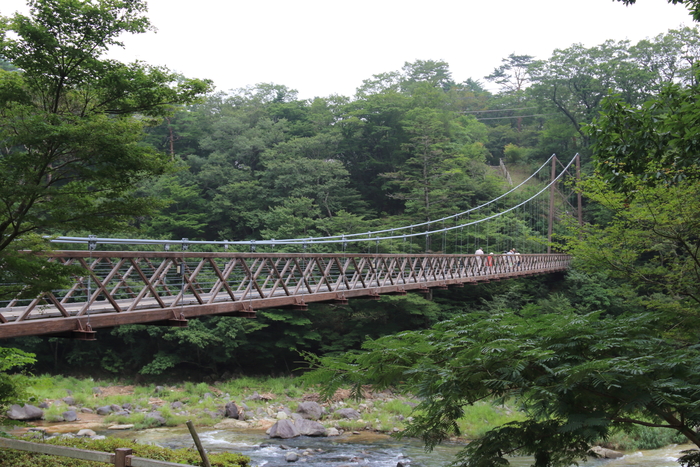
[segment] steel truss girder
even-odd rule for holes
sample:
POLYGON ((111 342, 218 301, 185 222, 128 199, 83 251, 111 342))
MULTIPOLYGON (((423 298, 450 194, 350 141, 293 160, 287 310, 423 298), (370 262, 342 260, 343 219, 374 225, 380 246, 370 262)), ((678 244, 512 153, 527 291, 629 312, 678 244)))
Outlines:
POLYGON ((376 300, 380 294, 404 294, 408 291, 424 293, 430 289, 561 271, 569 267, 571 256, 560 254, 491 255, 389 254, 335 254, 144 252, 65 251, 50 253, 49 260, 68 265, 81 265, 85 271, 68 289, 48 291, 30 300, 17 299, 3 303, 0 309, 0 339, 32 335, 79 333, 83 330, 141 323, 185 325, 187 319, 208 315, 254 316, 255 310, 281 307, 304 310, 308 303, 325 302, 346 303, 349 298, 364 297, 376 300))

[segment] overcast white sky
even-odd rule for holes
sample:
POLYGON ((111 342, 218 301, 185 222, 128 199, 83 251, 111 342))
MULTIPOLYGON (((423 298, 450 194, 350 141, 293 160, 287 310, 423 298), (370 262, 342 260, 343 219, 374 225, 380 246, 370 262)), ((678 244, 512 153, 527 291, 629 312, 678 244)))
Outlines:
MULTIPOLYGON (((539 59, 548 59, 554 49, 567 47, 574 43, 594 46, 608 39, 637 41, 683 25, 695 26, 683 5, 669 5, 666 0, 638 0, 638 4, 628 7, 610 0, 412 0, 149 0, 149 17, 159 31, 125 38, 126 49, 113 52, 112 57, 123 61, 142 60, 155 65, 164 65, 189 77, 213 79, 218 90, 228 90, 262 82, 280 84, 298 90, 301 98, 338 94, 351 96, 364 80, 376 74, 400 69, 404 63, 418 60, 443 60, 449 63, 453 79, 459 83, 469 78, 482 80, 511 53, 532 55, 539 59)), ((6 16, 17 10, 26 11, 25 0, 0 0, 0 13, 6 16)))

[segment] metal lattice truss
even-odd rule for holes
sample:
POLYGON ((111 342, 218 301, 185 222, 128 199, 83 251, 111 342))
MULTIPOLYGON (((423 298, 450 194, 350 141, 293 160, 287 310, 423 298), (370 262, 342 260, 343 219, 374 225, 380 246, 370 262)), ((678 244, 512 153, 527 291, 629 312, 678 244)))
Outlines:
POLYGON ((333 302, 346 305, 348 299, 358 297, 378 299, 381 294, 404 294, 410 291, 427 293, 432 289, 514 277, 555 272, 568 269, 571 257, 561 254, 487 255, 298 254, 159 252, 103 252, 72 251, 52 253, 50 259, 66 265, 80 266, 86 273, 74 277, 71 288, 42 293, 34 299, 12 300, 0 308, 0 338, 47 334, 90 339, 94 334, 93 329, 140 323, 186 326, 187 319, 207 315, 255 317, 255 310, 267 308, 292 308, 304 311, 311 302, 333 302))

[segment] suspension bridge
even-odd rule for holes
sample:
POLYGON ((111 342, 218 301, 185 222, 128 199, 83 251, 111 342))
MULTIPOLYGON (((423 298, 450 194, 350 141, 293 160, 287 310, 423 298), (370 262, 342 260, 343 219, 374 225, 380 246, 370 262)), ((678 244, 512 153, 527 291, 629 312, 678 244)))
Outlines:
POLYGON ((0 339, 34 335, 56 336, 93 340, 97 329, 129 324, 147 324, 185 327, 189 319, 207 315, 255 317, 256 310, 271 308, 306 310, 309 303, 326 302, 344 306, 350 298, 380 299, 382 294, 430 293, 434 290, 505 279, 564 271, 570 266, 569 255, 552 252, 552 234, 557 221, 569 218, 575 212, 581 220, 581 197, 574 200, 561 189, 577 176, 580 166, 578 154, 564 165, 554 155, 529 177, 499 197, 471 209, 439 219, 375 231, 320 237, 215 242, 100 238, 95 236, 52 238, 51 242, 79 246, 77 250, 54 251, 46 254, 47 259, 74 268, 73 282, 67 289, 46 291, 33 298, 17 298, 0 302, 0 339), (572 175, 574 161, 578 170, 572 175))

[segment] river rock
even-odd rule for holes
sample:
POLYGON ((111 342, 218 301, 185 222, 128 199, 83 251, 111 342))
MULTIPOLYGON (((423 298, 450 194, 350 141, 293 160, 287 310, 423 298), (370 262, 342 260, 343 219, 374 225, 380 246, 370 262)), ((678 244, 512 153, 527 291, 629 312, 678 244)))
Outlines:
POLYGON ((133 428, 135 426, 132 424, 125 424, 121 425, 112 425, 107 427, 108 430, 125 430, 133 428))
POLYGON ((16 404, 13 404, 7 412, 8 418, 15 420, 29 421, 30 420, 38 420, 43 418, 44 414, 43 410, 30 404, 25 404, 23 408, 16 404))
POLYGON ((37 406, 42 409, 46 409, 50 407, 50 405, 45 401, 43 401, 37 406))
POLYGON ((306 401, 300 403, 297 409, 297 413, 299 413, 303 418, 313 420, 318 420, 321 418, 323 411, 321 405, 316 402, 312 401, 306 401))
POLYGON ((95 412, 91 409, 86 407, 84 407, 79 410, 83 413, 86 413, 91 414, 95 412))
POLYGON ((229 401, 225 406, 225 416, 228 418, 232 418, 236 419, 239 418, 240 413, 238 408, 234 401, 229 401))
POLYGON ((247 397, 246 400, 262 400, 262 398, 257 391, 253 391, 255 392, 250 396, 247 397))
POLYGON ((295 421, 294 423, 298 430, 301 435, 310 436, 317 437, 315 436, 322 437, 327 436, 327 429, 320 423, 316 421, 304 419, 303 418, 295 421))
POLYGON ((80 429, 76 435, 76 436, 81 437, 92 437, 96 436, 96 432, 90 429, 80 429))
POLYGON ((214 425, 214 429, 220 430, 235 429, 246 429, 250 427, 250 424, 247 422, 234 419, 227 418, 214 425))
POLYGON ((62 416, 65 422, 73 422, 78 420, 78 418, 77 414, 75 410, 69 410, 62 413, 62 416))
POLYGON ((287 413, 283 411, 279 411, 275 416, 276 419, 279 420, 285 420, 289 419, 289 417, 287 413))
POLYGON ((62 399, 66 404, 70 406, 74 406, 75 404, 75 398, 71 397, 73 396, 69 396, 62 399))
POLYGON ((162 425, 160 426, 165 425, 166 421, 164 417, 158 412, 153 411, 145 415, 146 420, 150 419, 154 420, 157 424, 162 425))
POLYGON ((269 433, 270 438, 278 438, 287 439, 297 437, 301 435, 294 423, 287 419, 282 419, 277 422, 270 428, 269 433))
POLYGON ((93 387, 92 390, 93 394, 100 395, 98 394, 102 394, 103 391, 102 390, 100 387, 93 387))
POLYGON ((122 410, 122 406, 114 404, 110 405, 111 410, 115 412, 118 412, 122 410))
POLYGON ((287 452, 289 453, 285 453, 285 461, 288 462, 297 462, 299 459, 299 457, 297 453, 295 452, 287 452))
POLYGON ((360 414, 356 410, 349 408, 341 408, 343 409, 339 409, 334 412, 337 418, 344 418, 351 419, 355 420, 360 419, 360 414))
POLYGON ((170 404, 171 408, 175 409, 179 409, 183 407, 184 404, 180 401, 175 401, 170 404))
POLYGON ((591 447, 589 451, 593 453, 599 458, 611 459, 615 459, 620 458, 624 456, 624 454, 620 452, 598 446, 591 447))
POLYGON ((110 406, 101 406, 103 407, 98 407, 96 410, 96 414, 99 415, 107 415, 111 413, 112 411, 112 407, 110 406))

